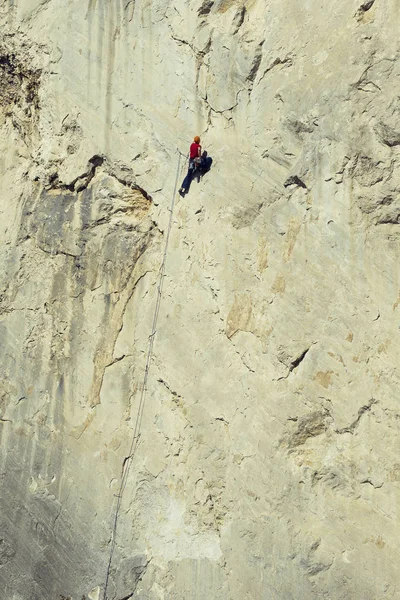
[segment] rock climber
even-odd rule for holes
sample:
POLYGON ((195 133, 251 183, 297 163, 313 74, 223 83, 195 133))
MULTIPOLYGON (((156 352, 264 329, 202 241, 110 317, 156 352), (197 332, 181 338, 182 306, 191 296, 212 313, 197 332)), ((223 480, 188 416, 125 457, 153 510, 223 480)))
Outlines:
POLYGON ((200 161, 196 159, 201 159, 201 151, 200 138, 199 136, 195 136, 193 142, 190 147, 190 156, 189 163, 192 162, 194 166, 195 167, 200 161))
POLYGON ((184 195, 188 191, 191 182, 193 178, 194 173, 196 169, 201 163, 201 157, 202 157, 200 141, 200 137, 196 135, 193 142, 190 147, 189 161, 189 165, 188 172, 185 178, 182 183, 181 187, 179 190, 179 195, 184 195))

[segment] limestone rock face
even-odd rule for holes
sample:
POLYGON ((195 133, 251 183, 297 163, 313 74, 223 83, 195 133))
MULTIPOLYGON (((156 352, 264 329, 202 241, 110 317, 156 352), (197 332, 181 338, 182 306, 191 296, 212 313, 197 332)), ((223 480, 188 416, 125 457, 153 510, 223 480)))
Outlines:
POLYGON ((399 457, 400 245, 400 10, 398 0, 345 0, 314 2, 307 0, 112 0, 6 0, 0 7, 0 357, 0 581, 3 600, 87 600, 139 598, 143 600, 331 600, 399 598, 400 591, 399 457), (163 281, 158 277, 164 257, 173 191, 185 174, 187 149, 195 133, 214 160, 212 168, 174 207, 163 281), (159 290, 163 292, 154 335, 153 324, 159 290), (145 396, 141 395, 146 364, 150 365, 145 396))

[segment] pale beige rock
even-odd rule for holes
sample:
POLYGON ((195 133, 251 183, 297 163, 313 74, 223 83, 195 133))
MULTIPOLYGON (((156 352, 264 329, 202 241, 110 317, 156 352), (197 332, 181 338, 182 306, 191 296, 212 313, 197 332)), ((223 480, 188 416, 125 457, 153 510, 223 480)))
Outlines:
POLYGON ((0 505, 0 578, 3 600, 102 599, 117 499, 137 417, 175 178, 179 186, 187 166, 176 150, 186 153, 193 135, 198 133, 213 160, 212 169, 175 207, 140 437, 124 490, 107 593, 109 599, 187 600, 394 599, 399 596, 399 485, 398 432, 400 253, 399 9, 397 0, 315 2, 246 0, 153 0, 91 0, 80 4, 49 0, 7 0, 0 8, 0 347, 2 370, 0 378, 1 478, 0 505))

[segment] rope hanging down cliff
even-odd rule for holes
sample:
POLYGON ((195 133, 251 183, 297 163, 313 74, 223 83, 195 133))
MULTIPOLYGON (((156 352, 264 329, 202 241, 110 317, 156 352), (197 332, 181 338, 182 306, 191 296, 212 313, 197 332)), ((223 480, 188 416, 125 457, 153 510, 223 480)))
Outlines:
POLYGON ((178 150, 179 157, 175 182, 171 205, 169 209, 170 213, 162 262, 160 267, 156 303, 154 313, 151 333, 149 337, 149 343, 140 398, 131 445, 128 456, 123 460, 121 482, 118 494, 113 526, 109 560, 108 562, 104 589, 103 600, 107 600, 107 592, 112 563, 116 542, 117 527, 119 514, 121 507, 123 494, 125 489, 131 464, 138 445, 147 389, 147 383, 149 374, 158 319, 160 306, 162 297, 162 292, 165 275, 165 270, 170 236, 172 225, 174 208, 180 170, 181 152, 178 150))

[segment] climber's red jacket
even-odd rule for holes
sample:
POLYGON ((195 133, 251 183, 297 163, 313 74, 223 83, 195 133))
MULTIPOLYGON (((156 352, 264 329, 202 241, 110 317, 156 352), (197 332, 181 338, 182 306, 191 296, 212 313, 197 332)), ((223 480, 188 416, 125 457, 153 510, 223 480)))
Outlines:
POLYGON ((190 159, 193 159, 198 157, 201 156, 201 145, 195 142, 193 142, 190 147, 190 159))

